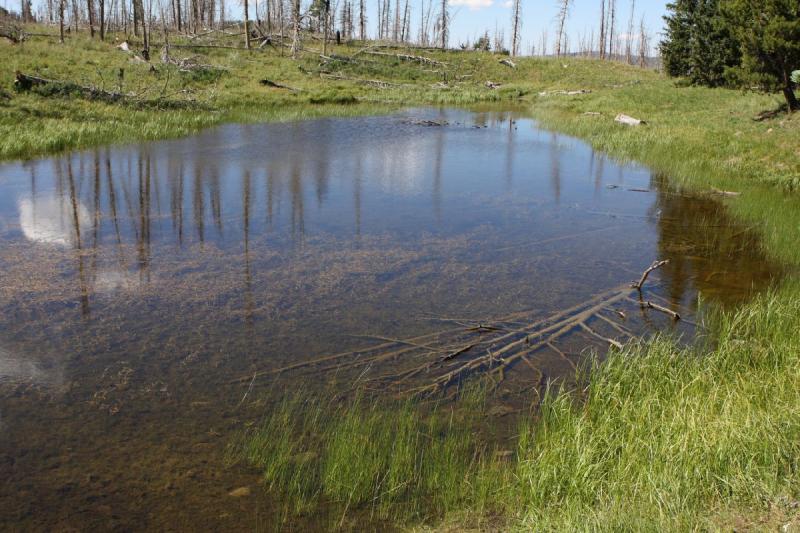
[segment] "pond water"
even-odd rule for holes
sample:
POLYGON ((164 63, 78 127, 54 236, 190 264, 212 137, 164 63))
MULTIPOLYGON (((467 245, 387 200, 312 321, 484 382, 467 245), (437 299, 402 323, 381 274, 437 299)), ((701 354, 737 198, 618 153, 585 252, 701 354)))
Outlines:
MULTIPOLYGON (((505 367, 497 396, 509 406, 549 379, 567 378, 588 348, 604 351, 611 340, 665 330, 692 339, 697 298, 729 306, 770 283, 781 271, 765 259, 754 232, 733 223, 713 197, 689 197, 672 189, 667 180, 638 165, 619 164, 577 140, 540 129, 533 121, 513 112, 420 109, 379 117, 318 120, 284 124, 226 125, 185 139, 97 149, 0 167, 0 478, 0 527, 43 528, 249 528, 271 505, 256 488, 258 475, 242 467, 223 467, 223 452, 231 433, 264 411, 263 396, 358 381, 399 392, 429 385, 451 368, 502 348, 501 336, 532 346, 522 331, 532 323, 555 324, 559 312, 634 280, 655 259, 671 260, 648 279, 646 299, 682 314, 680 322, 629 300, 617 300, 594 326, 567 328, 556 349, 533 351, 505 367), (495 335, 476 349, 455 353, 474 343, 467 336, 495 335), (248 497, 230 497, 228 492, 245 484, 254 490, 248 497), (351 350, 355 352, 305 367, 304 362, 351 350), (436 375, 430 361, 452 364, 436 375)), ((481 368, 442 384, 442 393, 481 368)))

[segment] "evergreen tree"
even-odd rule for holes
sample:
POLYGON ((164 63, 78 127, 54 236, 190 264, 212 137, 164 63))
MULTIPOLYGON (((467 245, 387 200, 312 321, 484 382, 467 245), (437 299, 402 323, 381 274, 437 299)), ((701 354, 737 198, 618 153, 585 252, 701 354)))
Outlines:
POLYGON ((719 0, 698 0, 698 4, 695 31, 690 56, 691 71, 690 76, 693 83, 709 86, 720 86, 730 82, 726 75, 730 68, 738 66, 741 62, 741 47, 739 42, 735 37, 727 21, 721 13, 719 0))
POLYGON ((740 71, 748 80, 758 81, 765 89, 781 89, 790 111, 800 110, 800 103, 794 93, 792 71, 800 67, 800 0, 724 0, 724 11, 729 22, 742 45, 743 59, 740 71))
POLYGON ((698 85, 718 86, 727 83, 726 72, 730 67, 736 67, 741 62, 740 46, 730 29, 720 10, 719 0, 678 0, 666 5, 671 13, 664 17, 666 24, 665 38, 660 45, 665 69, 670 76, 681 76, 698 85))
POLYGON ((695 18, 694 13, 697 0, 677 0, 666 5, 670 14, 663 17, 666 23, 665 32, 665 38, 660 44, 660 50, 665 70, 670 77, 688 76, 690 69, 689 58, 690 54, 693 22, 695 18))
POLYGON ((726 71, 740 63, 740 46, 730 29, 727 21, 721 14, 719 0, 678 0, 667 5, 670 14, 664 17, 666 24, 665 40, 660 43, 660 47, 665 69, 670 76, 679 76, 688 78, 692 83, 710 86, 718 86, 727 83, 726 71))

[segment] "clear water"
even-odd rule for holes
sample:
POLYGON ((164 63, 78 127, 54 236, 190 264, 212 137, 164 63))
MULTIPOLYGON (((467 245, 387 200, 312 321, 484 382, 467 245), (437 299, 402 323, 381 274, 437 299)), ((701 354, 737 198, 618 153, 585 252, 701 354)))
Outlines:
MULTIPOLYGON (((667 180, 638 165, 619 164, 577 140, 539 129, 533 121, 515 113, 425 109, 378 117, 318 120, 284 124, 226 125, 185 139, 97 149, 0 167, 0 478, 0 523, 4 528, 217 528, 248 529, 270 505, 256 489, 258 473, 223 465, 223 449, 231 433, 264 412, 263 393, 311 389, 353 376, 315 367, 276 379, 249 376, 329 354, 374 345, 376 338, 407 338, 442 330, 445 317, 484 322, 522 312, 529 319, 541 318, 637 278, 654 259, 671 259, 649 281, 652 297, 692 319, 698 294, 720 305, 733 305, 781 274, 778 267, 767 262, 753 233, 732 223, 714 199, 687 197, 671 189, 667 180), (244 484, 254 489, 249 497, 233 498, 227 493, 244 484)), ((542 353, 529 360, 546 378, 567 376, 585 348, 605 346, 578 335, 563 342, 567 359, 542 353)), ((654 312, 630 326, 639 334, 667 330, 690 338, 695 328, 654 312)), ((530 367, 512 367, 500 395, 508 402, 532 386, 530 367)), ((403 359, 355 370, 361 375, 403 366, 403 359)))

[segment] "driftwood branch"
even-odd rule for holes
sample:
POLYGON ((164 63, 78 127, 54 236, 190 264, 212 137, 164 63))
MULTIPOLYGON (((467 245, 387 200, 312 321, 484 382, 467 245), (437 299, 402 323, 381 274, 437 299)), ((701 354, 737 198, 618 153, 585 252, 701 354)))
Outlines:
POLYGON ((645 301, 640 303, 641 306, 656 310, 666 314, 670 316, 674 320, 680 320, 680 315, 676 312, 660 305, 656 304, 651 301, 645 301))
POLYGON ((659 261, 654 261, 642 274, 639 280, 631 285, 631 287, 640 291, 652 271, 656 270, 669 263, 669 260, 661 260, 659 261))

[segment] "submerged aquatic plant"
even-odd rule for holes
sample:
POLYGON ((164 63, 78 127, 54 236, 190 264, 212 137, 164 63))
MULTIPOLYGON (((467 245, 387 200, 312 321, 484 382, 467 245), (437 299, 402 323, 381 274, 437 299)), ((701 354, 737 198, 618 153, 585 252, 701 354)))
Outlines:
POLYGON ((508 483, 509 472, 503 467, 504 454, 497 454, 481 435, 480 422, 485 413, 485 393, 476 387, 463 393, 458 408, 433 408, 427 412, 418 401, 369 399, 363 396, 345 402, 297 395, 279 401, 259 426, 240 435, 229 448, 229 460, 243 460, 262 470, 266 487, 290 501, 294 512, 308 512, 323 502, 339 505, 346 511, 366 512, 375 518, 404 522, 442 518, 444 511, 460 508, 488 511, 503 499, 492 500, 492 495, 508 483))

